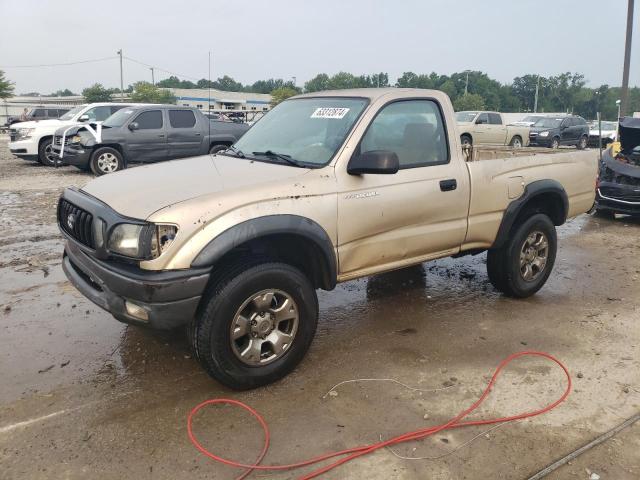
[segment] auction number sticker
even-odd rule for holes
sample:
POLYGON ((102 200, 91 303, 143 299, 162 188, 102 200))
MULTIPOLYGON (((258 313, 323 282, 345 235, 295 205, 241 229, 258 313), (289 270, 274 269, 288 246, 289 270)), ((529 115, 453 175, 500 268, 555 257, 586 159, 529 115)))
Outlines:
POLYGON ((313 113, 310 118, 319 118, 338 119, 342 119, 349 112, 350 108, 332 107, 321 107, 316 109, 313 113))

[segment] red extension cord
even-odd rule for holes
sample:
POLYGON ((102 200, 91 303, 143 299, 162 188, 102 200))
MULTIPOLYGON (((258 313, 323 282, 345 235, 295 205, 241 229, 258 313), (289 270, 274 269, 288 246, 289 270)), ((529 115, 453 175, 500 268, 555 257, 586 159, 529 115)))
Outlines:
POLYGON ((388 446, 410 441, 418 440, 445 430, 469 426, 487 425, 533 417, 550 411, 566 399, 571 390, 572 383, 568 369, 557 359, 548 353, 536 351, 522 351, 509 356, 499 364, 486 388, 478 400, 472 405, 458 414, 446 423, 409 432, 384 441, 325 454, 311 459, 292 464, 262 466, 260 464, 268 450, 270 442, 270 434, 267 423, 259 413, 247 405, 237 400, 223 398, 207 400, 194 407, 188 415, 187 428, 189 439, 198 450, 209 458, 229 466, 248 469, 235 480, 241 480, 255 470, 287 470, 312 465, 331 458, 342 456, 342 458, 299 477, 303 480, 314 478, 349 461, 388 446), (501 371, 513 360, 524 356, 533 356, 544 357, 554 362, 561 367, 567 377, 567 384, 566 389, 560 398, 541 409, 510 416, 486 420, 460 421, 479 407, 489 394, 501 371), (199 410, 208 405, 223 404, 233 405, 243 408, 256 418, 262 427, 264 434, 264 446, 254 464, 246 464, 223 458, 208 451, 196 438, 193 432, 193 418, 199 410))

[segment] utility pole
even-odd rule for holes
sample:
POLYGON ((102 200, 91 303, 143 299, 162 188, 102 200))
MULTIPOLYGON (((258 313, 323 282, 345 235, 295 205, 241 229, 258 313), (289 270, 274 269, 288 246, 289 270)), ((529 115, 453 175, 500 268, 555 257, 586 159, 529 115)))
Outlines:
POLYGON ((537 109, 539 92, 540 75, 538 75, 537 80, 535 93, 534 102, 534 106, 533 113, 537 113, 537 109))
POLYGON ((154 69, 154 67, 150 67, 152 79, 152 83, 155 87, 154 69))
POLYGON ((121 102, 124 102, 124 98, 123 77, 123 54, 122 49, 121 49, 117 51, 117 53, 120 57, 120 78, 121 102))
POLYGON ((295 76, 292 77, 293 82, 293 86, 296 87, 297 81, 297 77, 295 76))
POLYGON ((623 71, 623 76, 621 94, 621 101, 619 117, 627 114, 628 104, 628 87, 629 79, 630 59, 632 39, 633 20, 634 0, 628 0, 625 51, 623 71))
POLYGON ((466 96, 468 92, 469 73, 467 70, 466 74, 466 78, 464 94, 466 96))

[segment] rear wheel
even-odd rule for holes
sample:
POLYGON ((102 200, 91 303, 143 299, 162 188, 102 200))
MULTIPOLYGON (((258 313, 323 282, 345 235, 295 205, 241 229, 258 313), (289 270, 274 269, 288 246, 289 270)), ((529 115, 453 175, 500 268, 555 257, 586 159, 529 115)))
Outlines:
POLYGON ((38 159, 41 164, 47 166, 56 166, 56 164, 60 165, 61 162, 58 156, 53 152, 52 148, 53 142, 53 138, 46 138, 40 142, 38 152, 38 159))
POLYGON ((110 147, 103 147, 94 151, 91 157, 90 164, 91 171, 97 176, 113 173, 124 168, 124 164, 122 156, 118 150, 110 147))
POLYGON ((229 268, 209 289, 203 298, 201 308, 189 332, 197 360, 211 376, 226 386, 236 389, 250 389, 276 381, 289 373, 303 358, 311 343, 317 326, 318 306, 316 292, 308 278, 298 268, 279 262, 257 259, 229 268))
POLYGON ((576 146, 578 148, 576 149, 582 150, 586 148, 587 146, 588 140, 587 136, 585 136, 583 135, 579 140, 576 146))
POLYGON ((535 294, 546 282, 554 265, 557 249, 557 239, 555 227, 548 216, 543 214, 535 214, 513 229, 505 245, 498 249, 489 250, 487 258, 487 269, 489 278, 494 287, 508 296, 522 298, 535 294))
POLYGON ((523 144, 521 137, 516 135, 516 136, 513 137, 510 143, 510 146, 514 148, 522 148, 523 144))

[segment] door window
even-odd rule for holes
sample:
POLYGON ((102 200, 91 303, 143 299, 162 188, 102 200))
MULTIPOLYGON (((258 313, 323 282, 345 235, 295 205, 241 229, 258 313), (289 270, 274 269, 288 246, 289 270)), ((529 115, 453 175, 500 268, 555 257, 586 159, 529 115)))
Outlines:
POLYGON ((487 113, 481 113, 478 117, 476 121, 476 124, 488 124, 489 122, 489 118, 487 113))
POLYGON ((495 125, 502 125, 502 120, 500 115, 496 113, 488 113, 489 121, 490 124, 495 125))
POLYGON ((169 118, 171 127, 176 128, 191 128, 195 125, 196 121, 195 116, 193 112, 189 110, 169 110, 169 118))
POLYGON ((45 109, 34 109, 32 116, 34 118, 44 118, 45 116, 45 109))
POLYGON ((439 107, 434 101, 426 100, 412 100, 395 102, 383 108, 377 115, 369 127, 361 142, 360 151, 364 152, 378 150, 394 151, 398 156, 401 168, 409 168, 447 163, 449 159, 446 134, 442 117, 439 107))
POLYGON ((147 129, 159 129, 163 127, 162 111, 158 110, 154 110, 141 113, 134 121, 138 124, 138 129, 142 130, 147 129))

